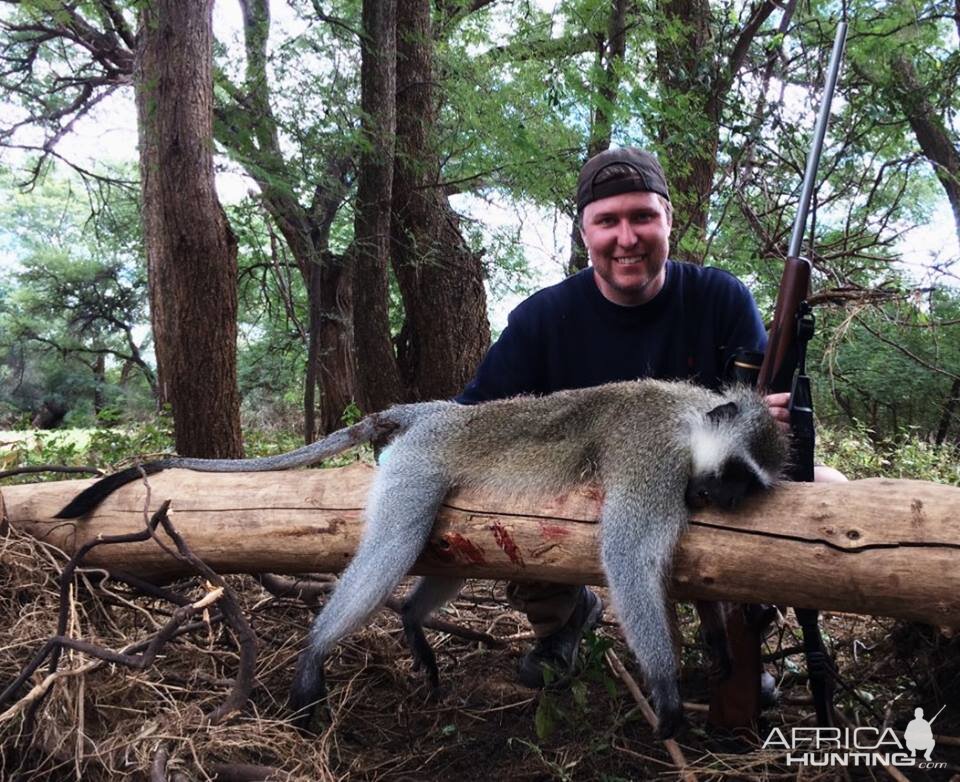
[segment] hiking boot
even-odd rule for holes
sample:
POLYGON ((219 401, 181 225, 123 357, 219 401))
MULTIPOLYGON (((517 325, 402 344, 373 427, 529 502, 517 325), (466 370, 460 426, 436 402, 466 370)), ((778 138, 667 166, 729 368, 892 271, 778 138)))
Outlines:
POLYGON ((538 639, 535 645, 524 657, 519 666, 518 679, 525 686, 536 689, 543 688, 546 684, 544 669, 549 669, 553 676, 547 675, 552 685, 568 680, 575 666, 580 641, 584 633, 594 628, 599 622, 602 615, 603 605, 599 597, 587 588, 583 587, 573 612, 565 625, 554 634, 538 639))

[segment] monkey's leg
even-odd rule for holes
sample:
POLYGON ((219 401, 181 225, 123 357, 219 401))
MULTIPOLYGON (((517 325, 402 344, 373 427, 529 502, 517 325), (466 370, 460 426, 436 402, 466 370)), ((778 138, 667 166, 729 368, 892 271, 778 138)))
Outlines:
POLYGON ((438 509, 450 485, 438 468, 425 463, 421 454, 413 453, 404 458, 396 457, 378 473, 367 503, 365 533, 357 552, 327 603, 312 625, 307 648, 300 654, 289 696, 289 707, 300 715, 295 720, 300 725, 309 725, 313 705, 325 696, 323 662, 338 641, 361 626, 384 601, 414 563, 426 543, 438 509))
POLYGON ((675 508, 657 507, 654 512, 636 497, 620 492, 607 492, 601 518, 602 560, 615 610, 628 644, 639 662, 652 697, 659 721, 658 732, 663 739, 674 735, 684 720, 677 680, 678 663, 671 639, 671 630, 664 582, 669 569, 676 540, 687 516, 682 504, 675 508))
POLYGON ((726 608, 722 602, 699 600, 694 603, 700 619, 700 636, 710 659, 710 677, 720 681, 726 680, 730 676, 732 669, 732 662, 726 630, 726 608))
POLYGON ((439 673, 434 652, 423 631, 423 622, 437 609, 456 596, 464 583, 464 579, 432 576, 421 578, 405 599, 402 609, 402 618, 405 636, 414 660, 413 671, 425 670, 434 691, 439 690, 439 673))

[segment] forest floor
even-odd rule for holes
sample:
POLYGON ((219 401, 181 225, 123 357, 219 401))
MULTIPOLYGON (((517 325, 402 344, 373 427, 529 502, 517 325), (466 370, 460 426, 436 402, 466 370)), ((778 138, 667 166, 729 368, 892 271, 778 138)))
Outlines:
MULTIPOLYGON (((0 705, 0 780, 39 782, 50 780, 260 780, 272 769, 277 780, 577 780, 605 782, 680 778, 678 768, 653 734, 620 678, 603 661, 608 647, 639 677, 611 614, 585 645, 582 674, 565 690, 538 692, 519 685, 514 674, 531 638, 523 617, 504 605, 501 583, 473 581, 441 618, 500 639, 493 648, 446 633, 430 633, 440 664, 444 694, 432 699, 422 676, 413 672, 397 616, 385 609, 368 628, 343 641, 327 665, 333 722, 317 736, 302 736, 286 721, 285 698, 298 650, 314 610, 299 599, 273 596, 251 576, 228 579, 257 638, 257 665, 251 700, 236 717, 215 726, 205 716, 225 699, 238 668, 237 642, 212 607, 197 630, 170 639, 145 671, 96 661, 76 651, 66 651, 54 678, 42 667, 26 685, 0 705)), ((886 619, 828 614, 822 620, 844 684, 836 701, 852 725, 903 730, 918 705, 928 718, 946 704, 933 729, 940 736, 932 758, 944 768, 899 767, 900 779, 960 781, 960 639, 886 619)), ((859 780, 891 778, 882 767, 826 768, 788 765, 784 750, 759 748, 771 729, 813 726, 802 656, 786 654, 801 642, 791 621, 775 626, 767 642, 768 670, 779 679, 781 702, 765 713, 759 742, 734 749, 707 727, 705 668, 692 612, 684 605, 678 610, 683 639, 683 691, 689 723, 678 738, 689 768, 698 780, 859 780)), ((0 693, 55 632, 59 603, 57 575, 64 561, 54 550, 9 529, 0 539, 0 693)), ((173 605, 102 578, 100 571, 81 571, 65 603, 68 633, 114 651, 153 634, 172 615, 173 605)), ((205 593, 201 579, 168 585, 194 601, 205 593)))

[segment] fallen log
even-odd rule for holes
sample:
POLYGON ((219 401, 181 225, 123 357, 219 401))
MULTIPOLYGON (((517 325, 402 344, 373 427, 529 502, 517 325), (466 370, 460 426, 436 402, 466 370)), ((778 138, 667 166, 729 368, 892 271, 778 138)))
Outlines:
MULTIPOLYGON (((960 488, 917 481, 871 479, 839 484, 789 484, 745 504, 736 514, 698 510, 681 542, 675 562, 672 592, 678 598, 728 599, 899 617, 960 629, 960 488)), ((360 464, 344 468, 271 473, 219 474, 169 470, 150 477, 150 512, 171 497, 174 523, 194 553, 219 572, 294 573, 343 570, 358 543, 362 529, 361 511, 374 468, 360 464)), ((586 486, 559 497, 510 500, 468 492, 453 492, 442 508, 427 547, 413 573, 600 584, 598 519, 600 489, 586 486)), ((90 481, 75 480, 0 488, 0 512, 6 522, 70 553, 95 536, 131 533, 145 525, 146 487, 141 481, 117 491, 87 519, 63 521, 51 517, 90 481)), ((159 581, 187 573, 187 568, 151 541, 139 544, 93 549, 86 565, 120 569, 159 581)))

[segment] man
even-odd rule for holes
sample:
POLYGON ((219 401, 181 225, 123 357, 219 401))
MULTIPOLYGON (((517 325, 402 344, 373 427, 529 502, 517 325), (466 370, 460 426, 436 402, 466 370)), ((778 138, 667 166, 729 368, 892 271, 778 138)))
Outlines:
MULTIPOLYGON (((531 296, 510 314, 508 324, 457 401, 469 404, 521 394, 539 394, 639 378, 686 379, 714 389, 723 384, 727 362, 738 349, 763 350, 767 338, 757 306, 747 288, 728 272, 668 260, 672 210, 665 175, 654 155, 634 148, 609 149, 588 160, 580 174, 577 191, 578 221, 592 267, 531 296)), ((520 664, 519 679, 530 687, 543 687, 545 665, 563 674, 573 667, 581 635, 599 621, 603 608, 595 593, 580 585, 509 584, 506 595, 511 605, 527 614, 538 641, 520 664)), ((773 415, 786 426, 789 419, 787 393, 766 397, 773 415)))

